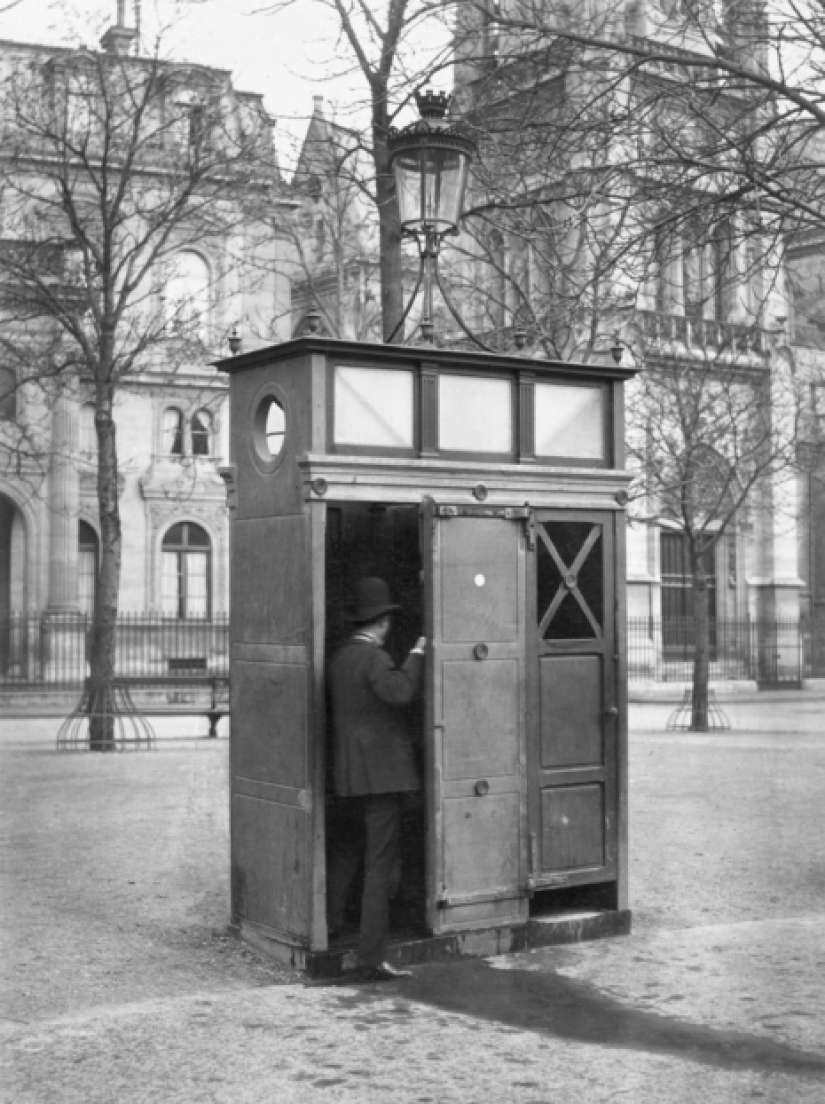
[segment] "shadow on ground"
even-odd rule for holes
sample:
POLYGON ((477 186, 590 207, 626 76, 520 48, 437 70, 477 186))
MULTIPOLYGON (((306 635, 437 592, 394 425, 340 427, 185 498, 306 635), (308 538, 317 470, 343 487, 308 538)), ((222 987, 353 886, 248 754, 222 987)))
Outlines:
MULTIPOLYGON (((825 1081, 825 1057, 753 1034, 719 1030, 623 1004, 587 982, 545 972, 494 968, 481 961, 468 961, 447 966, 437 965, 417 969, 413 979, 392 985, 393 994, 446 1011, 498 1023, 517 1030, 536 1032, 558 1039, 680 1058, 727 1071, 749 1071, 759 1074, 784 1073, 825 1081)), ((389 986, 366 986, 357 993, 340 997, 343 1007, 364 1006, 381 1001, 385 1012, 389 986)))

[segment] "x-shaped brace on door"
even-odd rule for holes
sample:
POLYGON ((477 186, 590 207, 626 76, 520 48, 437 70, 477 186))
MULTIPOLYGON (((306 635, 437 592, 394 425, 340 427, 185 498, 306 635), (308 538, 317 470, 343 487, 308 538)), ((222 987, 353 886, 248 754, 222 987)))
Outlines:
POLYGON ((541 620, 539 628, 539 635, 542 639, 545 632, 568 593, 573 595, 592 628, 596 638, 602 637, 602 630, 578 587, 578 575, 589 554, 601 535, 601 526, 594 525, 581 547, 572 564, 567 567, 546 532, 544 525, 538 525, 537 531, 542 542, 558 568, 562 581, 551 603, 541 620))

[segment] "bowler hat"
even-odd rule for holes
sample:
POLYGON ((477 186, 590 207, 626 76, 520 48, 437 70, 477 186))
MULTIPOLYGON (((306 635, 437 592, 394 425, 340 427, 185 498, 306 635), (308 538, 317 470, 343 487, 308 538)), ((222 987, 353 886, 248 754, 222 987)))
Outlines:
POLYGON ((355 623, 364 623, 374 620, 386 613, 400 609, 399 605, 393 603, 388 585, 383 579, 376 577, 366 577, 358 580, 355 590, 355 600, 350 620, 355 623))

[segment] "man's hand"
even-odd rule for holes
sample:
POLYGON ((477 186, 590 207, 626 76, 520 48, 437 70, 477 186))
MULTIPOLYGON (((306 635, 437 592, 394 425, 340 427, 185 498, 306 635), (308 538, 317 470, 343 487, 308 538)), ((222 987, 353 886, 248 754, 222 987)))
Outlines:
POLYGON ((419 654, 423 655, 426 654, 427 638, 421 635, 417 640, 411 654, 419 654))

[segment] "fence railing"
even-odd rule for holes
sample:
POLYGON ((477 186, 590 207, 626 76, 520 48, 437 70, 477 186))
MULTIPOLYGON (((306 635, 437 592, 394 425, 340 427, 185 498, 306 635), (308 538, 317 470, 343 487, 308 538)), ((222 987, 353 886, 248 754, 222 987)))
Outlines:
MULTIPOLYGON (((176 683, 227 676, 229 672, 228 617, 179 619, 157 615, 120 614, 116 638, 116 673, 119 677, 176 683)), ((754 680, 763 685, 786 685, 807 677, 825 677, 825 641, 814 640, 807 621, 756 620, 712 620, 710 627, 710 678, 717 680, 754 680)), ((0 621, 0 691, 39 686, 81 687, 88 671, 87 654, 91 617, 78 614, 15 615, 0 621)), ((631 681, 690 681, 695 648, 694 619, 630 618, 628 624, 628 670, 631 681)))
MULTIPOLYGON (((710 621, 709 652, 711 678, 715 680, 753 680, 764 686, 794 684, 805 678, 823 674, 813 648, 809 623, 804 620, 757 620, 753 619, 719 620, 710 621)), ((630 679, 636 681, 690 681, 694 662, 696 634, 693 618, 658 619, 654 618, 631 618, 628 622, 628 669, 630 679)))
POLYGON ((674 345, 689 350, 693 348, 721 353, 725 352, 733 357, 765 358, 769 351, 767 332, 761 328, 744 324, 717 321, 713 319, 696 318, 665 312, 638 310, 636 315, 645 339, 657 347, 660 352, 673 351, 674 345))
MULTIPOLYGON (((154 615, 125 613, 119 616, 117 625, 115 668, 117 677, 174 682, 228 676, 229 666, 228 619, 225 615, 208 618, 179 619, 154 615)), ((36 615, 15 614, 0 620, 0 691, 38 686, 73 687, 82 685, 88 671, 91 617, 83 614, 50 614, 36 615)))

